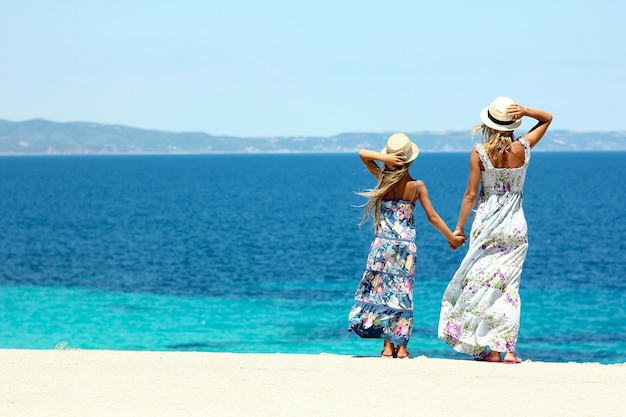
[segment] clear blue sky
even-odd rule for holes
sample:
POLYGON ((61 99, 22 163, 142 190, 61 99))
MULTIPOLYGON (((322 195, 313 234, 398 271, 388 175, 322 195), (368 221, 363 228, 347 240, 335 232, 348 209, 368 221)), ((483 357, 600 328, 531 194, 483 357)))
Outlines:
MULTIPOLYGON (((177 132, 188 131, 245 136, 333 135, 344 132, 371 132, 441 130, 466 130, 478 122, 478 111, 498 95, 506 95, 526 106, 548 109, 556 116, 552 128, 588 131, 626 130, 626 2, 622 0, 430 1, 371 1, 367 0, 265 1, 222 0, 218 1, 103 0, 99 1, 0 0, 0 118, 15 121, 42 118, 54 121, 87 121, 177 132)), ((530 128, 530 120, 521 129, 530 128)))

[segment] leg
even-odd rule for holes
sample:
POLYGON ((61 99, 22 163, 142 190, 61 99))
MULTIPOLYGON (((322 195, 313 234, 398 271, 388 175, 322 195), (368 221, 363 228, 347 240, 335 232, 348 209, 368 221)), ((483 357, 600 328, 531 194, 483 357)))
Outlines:
POLYGON ((383 349, 381 353, 381 356, 386 358, 390 358, 394 357, 395 350, 394 348, 394 344, 386 340, 384 340, 384 344, 383 349))
POLYGON ((409 358, 410 354, 407 350, 407 345, 398 345, 397 348, 396 353, 396 357, 402 359, 409 358))
POLYGON ((490 350, 490 351, 486 357, 486 360, 489 362, 501 362, 501 352, 493 350, 490 350))

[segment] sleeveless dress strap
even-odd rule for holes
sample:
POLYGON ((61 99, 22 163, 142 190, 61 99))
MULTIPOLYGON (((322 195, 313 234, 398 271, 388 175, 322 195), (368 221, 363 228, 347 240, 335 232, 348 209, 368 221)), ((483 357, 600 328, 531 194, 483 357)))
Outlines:
POLYGON ((523 146, 525 151, 525 155, 524 166, 528 166, 530 161, 530 155, 531 147, 529 142, 526 138, 522 136, 523 137, 518 138, 518 140, 523 146))
POLYGON ((494 168, 484 148, 483 144, 475 144, 475 148, 479 155, 481 161, 485 169, 492 169, 494 168))
POLYGON ((418 187, 418 182, 419 181, 415 180, 415 188, 414 193, 410 201, 411 201, 413 204, 417 193, 418 187))

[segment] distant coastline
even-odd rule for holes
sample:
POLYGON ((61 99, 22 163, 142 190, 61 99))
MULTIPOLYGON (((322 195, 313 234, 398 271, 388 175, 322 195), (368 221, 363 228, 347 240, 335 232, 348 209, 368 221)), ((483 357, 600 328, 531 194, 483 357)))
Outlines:
MULTIPOLYGON (((199 132, 176 133, 164 131, 139 129, 125 126, 82 122, 61 123, 39 119, 17 122, 0 119, 0 155, 106 155, 155 154, 239 154, 342 153, 355 152, 362 148, 377 148, 383 143, 391 132, 368 133, 364 132, 343 133, 332 136, 242 137, 215 135, 199 132)), ((564 130, 551 130, 546 135, 537 151, 626 151, 626 131, 604 132, 583 132, 564 130)), ((422 150, 428 152, 467 152, 473 143, 467 131, 405 132, 419 143, 422 150)))

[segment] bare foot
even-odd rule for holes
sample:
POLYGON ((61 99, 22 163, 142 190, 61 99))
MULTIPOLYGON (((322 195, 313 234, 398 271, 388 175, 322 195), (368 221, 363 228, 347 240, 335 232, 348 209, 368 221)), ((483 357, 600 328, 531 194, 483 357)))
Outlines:
POLYGON ((505 355, 504 359, 504 363, 509 364, 517 364, 522 362, 522 359, 517 356, 516 353, 507 352, 505 355))
POLYGON ((486 357, 486 361, 491 362, 501 362, 501 353, 497 351, 491 350, 487 356, 486 357))

